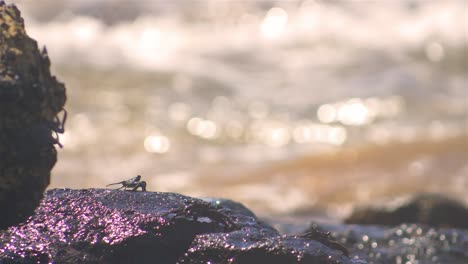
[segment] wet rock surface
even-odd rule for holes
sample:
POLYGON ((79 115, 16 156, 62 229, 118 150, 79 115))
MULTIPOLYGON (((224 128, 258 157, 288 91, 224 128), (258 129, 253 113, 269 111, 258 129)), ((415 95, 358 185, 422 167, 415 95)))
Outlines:
POLYGON ((282 236, 273 228, 257 220, 254 215, 237 203, 230 203, 225 200, 208 202, 173 193, 135 192, 99 189, 80 190, 56 189, 47 192, 36 212, 26 223, 12 227, 0 233, 0 263, 21 263, 42 262, 69 263, 262 263, 363 263, 352 261, 338 248, 328 246, 313 237, 282 236))
POLYGON ((461 264, 468 263, 468 230, 462 229, 437 228, 419 224, 402 224, 395 227, 347 225, 320 225, 325 229, 332 231, 331 236, 347 248, 351 259, 360 259, 365 260, 369 263, 416 263, 435 264, 440 263, 461 264))
POLYGON ((216 234, 206 234, 197 236, 188 251, 179 261, 179 263, 207 263, 208 260, 211 263, 272 263, 276 264, 291 263, 354 263, 345 256, 343 252, 328 247, 316 240, 295 236, 280 236, 270 233, 266 230, 261 230, 245 228, 244 229, 226 234, 214 233, 216 234))
POLYGON ((350 224, 373 225, 381 225, 394 226, 406 223, 414 223, 423 224, 435 227, 450 227, 468 229, 468 208, 462 203, 438 194, 425 193, 409 197, 404 197, 400 199, 396 199, 388 204, 381 204, 377 206, 356 209, 344 222, 350 224))
POLYGON ((396 198, 389 202, 371 207, 357 208, 352 215, 345 220, 347 224, 340 225, 314 224, 306 231, 318 229, 330 231, 331 240, 337 241, 348 250, 350 258, 365 260, 369 263, 422 263, 429 264, 444 263, 459 264, 468 263, 468 210, 462 203, 439 194, 423 193, 405 197, 396 198))
POLYGON ((56 152, 54 146, 58 141, 52 136, 52 131, 58 132, 63 131, 62 122, 57 116, 65 102, 65 87, 52 76, 49 69, 50 63, 46 50, 39 51, 36 41, 27 36, 19 10, 13 6, 0 1, 0 213, 0 229, 19 223, 32 214, 39 203, 45 189, 49 185, 50 171, 56 161, 56 152))

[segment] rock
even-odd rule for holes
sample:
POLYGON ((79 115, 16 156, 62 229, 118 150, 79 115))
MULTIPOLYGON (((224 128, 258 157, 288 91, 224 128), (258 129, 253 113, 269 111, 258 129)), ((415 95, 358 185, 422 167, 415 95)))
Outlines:
POLYGON ((200 235, 195 238, 194 242, 187 252, 177 263, 240 263, 265 263, 274 264, 297 263, 323 264, 328 263, 354 263, 340 251, 328 247, 316 240, 293 236, 271 236, 271 234, 263 233, 262 230, 246 228, 242 230, 224 234, 217 233, 200 235))
POLYGON ((256 215, 253 212, 242 204, 234 201, 233 200, 218 198, 203 198, 203 200, 210 203, 214 206, 219 206, 223 208, 228 209, 239 214, 245 215, 247 216, 254 217, 255 219, 256 215))
POLYGON ((62 121, 57 118, 57 114, 61 111, 66 99, 64 85, 56 80, 50 73, 50 62, 45 49, 40 53, 36 42, 27 36, 19 10, 14 5, 7 5, 0 0, 0 165, 0 230, 20 222, 31 215, 41 200, 44 191, 49 183, 50 171, 56 161, 56 152, 53 145, 58 142, 52 135, 52 131, 59 132, 63 131, 62 121))
POLYGON ((47 192, 36 212, 26 223, 12 227, 0 233, 0 263, 28 263, 32 262, 79 263, 243 263, 358 263, 349 259, 342 251, 328 246, 313 237, 281 236, 275 229, 259 221, 237 205, 235 210, 222 206, 223 202, 218 205, 198 199, 172 193, 136 192, 102 189, 77 190, 63 189, 55 189, 47 192))
POLYGON ((394 201, 378 208, 369 207, 356 209, 344 222, 350 224, 375 225, 384 225, 395 226, 404 223, 416 223, 439 227, 468 228, 468 210, 466 206, 459 202, 438 194, 422 193, 409 198, 397 199, 394 201))
POLYGON ((288 263, 362 263, 360 262, 351 262, 346 255, 347 251, 343 251, 343 246, 336 243, 339 247, 334 247, 334 242, 326 240, 325 242, 322 236, 317 237, 311 236, 282 236, 278 235, 277 231, 271 228, 245 227, 239 230, 228 233, 217 233, 205 234, 197 236, 189 249, 183 258, 179 259, 179 263, 257 263, 281 264, 288 263))
POLYGON ((362 259, 372 263, 416 263, 435 264, 439 263, 462 264, 468 263, 468 253, 467 249, 468 241, 468 230, 458 229, 435 228, 420 224, 402 224, 395 227, 380 226, 338 225, 322 225, 322 228, 332 231, 331 234, 332 238, 343 244, 349 252, 350 259, 362 259))

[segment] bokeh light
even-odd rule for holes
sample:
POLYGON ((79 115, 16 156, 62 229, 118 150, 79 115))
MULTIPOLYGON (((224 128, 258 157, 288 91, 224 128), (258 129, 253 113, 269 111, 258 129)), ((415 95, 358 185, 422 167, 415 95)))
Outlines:
POLYGON ((317 112, 317 116, 320 121, 324 123, 331 123, 336 121, 337 119, 337 112, 336 108, 332 105, 328 104, 324 104, 319 107, 317 112))
POLYGON ((352 98, 345 103, 339 107, 337 117, 339 121, 346 125, 353 125, 357 126, 366 124, 370 122, 372 117, 369 112, 367 106, 363 103, 361 99, 357 98, 352 98))
POLYGON ((140 172, 151 185, 149 189, 173 191, 202 196, 228 195, 258 209, 282 211, 306 210, 315 205, 331 208, 338 203, 341 209, 357 202, 410 191, 435 190, 466 198, 466 164, 464 143, 467 135, 466 115, 468 111, 466 65, 462 55, 466 47, 467 13, 463 1, 238 1, 133 1, 130 9, 127 1, 82 1, 78 0, 12 1, 20 5, 28 34, 47 47, 52 63, 52 72, 67 85, 67 108, 69 115, 65 133, 59 138, 65 147, 59 151, 59 161, 54 168, 52 187, 97 187, 140 172), (273 202, 278 204, 265 205, 260 202, 273 202))
POLYGON ((165 136, 161 135, 150 135, 145 138, 144 143, 145 150, 152 153, 157 153, 161 154, 165 153, 169 151, 171 146, 169 139, 165 136))
POLYGON ((218 137, 220 132, 220 130, 218 126, 214 121, 210 120, 203 119, 198 117, 192 117, 187 123, 187 128, 189 132, 193 135, 197 136, 204 139, 213 139, 218 137))
POLYGON ((288 16, 287 12, 283 9, 278 7, 274 7, 269 10, 264 19, 261 25, 261 32, 264 37, 271 39, 279 38, 283 33, 286 27, 288 20, 288 16))
POLYGON ((440 43, 436 42, 431 42, 427 44, 425 48, 425 52, 427 57, 430 61, 437 62, 441 61, 444 57, 445 56, 445 52, 444 48, 440 43))

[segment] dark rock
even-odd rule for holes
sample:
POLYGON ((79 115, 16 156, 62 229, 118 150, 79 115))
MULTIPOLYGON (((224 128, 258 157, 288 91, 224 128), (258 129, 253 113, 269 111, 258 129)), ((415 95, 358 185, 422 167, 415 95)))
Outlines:
POLYGON ((300 236, 296 236, 278 235, 277 231, 270 227, 249 226, 229 233, 219 233, 205 234, 197 236, 185 255, 180 259, 178 263, 267 263, 275 264, 294 263, 362 263, 362 262, 351 262, 344 251, 342 250, 343 246, 325 238, 321 235, 317 236, 311 234, 300 236))
POLYGON ((312 238, 328 246, 328 247, 336 249, 342 252, 348 257, 349 257, 349 253, 347 249, 343 246, 337 242, 332 239, 330 235, 330 232, 326 231, 316 224, 312 224, 306 232, 299 236, 307 238, 312 238))
POLYGON ((355 263, 345 256, 340 250, 329 247, 312 237, 282 236, 273 228, 260 222, 250 214, 245 214, 240 210, 233 210, 223 207, 223 203, 215 205, 205 201, 171 193, 135 192, 114 190, 96 189, 82 190, 56 189, 47 192, 36 212, 25 224, 12 227, 0 233, 0 263, 52 262, 57 263, 210 263, 277 263, 355 263))
POLYGON ((237 213, 255 218, 256 216, 253 212, 242 204, 234 201, 233 200, 218 198, 203 198, 203 200, 208 202, 217 207, 227 209, 237 213))
POLYGON ((315 240, 301 237, 291 236, 275 236, 263 230, 244 228, 244 229, 226 234, 217 233, 213 234, 206 234, 197 236, 186 254, 180 259, 178 263, 262 263, 276 264, 297 263, 323 264, 326 263, 354 263, 341 252, 328 247, 321 243, 315 240))
POLYGON ((416 223, 439 227, 468 228, 468 210, 466 206, 459 202, 443 196, 436 194, 425 193, 414 196, 407 199, 398 199, 393 202, 379 208, 357 208, 345 221, 345 223, 352 224, 375 225, 384 225, 395 226, 404 223, 416 223))
POLYGON ((65 87, 50 74, 50 62, 45 49, 40 53, 36 42, 26 35, 24 24, 19 11, 16 7, 0 1, 0 213, 0 230, 22 221, 32 214, 39 203, 45 189, 49 185, 50 171, 57 160, 54 145, 57 141, 52 135, 52 131, 59 132, 63 131, 62 123, 57 117, 65 102, 65 87))

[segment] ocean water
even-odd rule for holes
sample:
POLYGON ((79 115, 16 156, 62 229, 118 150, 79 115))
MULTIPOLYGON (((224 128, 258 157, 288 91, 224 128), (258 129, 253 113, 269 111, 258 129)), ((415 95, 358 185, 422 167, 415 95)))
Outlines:
POLYGON ((261 215, 303 216, 337 220, 349 213, 353 206, 419 192, 438 192, 468 202, 468 89, 467 74, 468 9, 466 1, 377 1, 148 1, 19 0, 6 2, 17 4, 23 14, 28 34, 47 47, 52 63, 52 72, 66 84, 68 118, 57 163, 53 170, 50 188, 60 187, 79 188, 100 187, 141 174, 151 191, 171 191, 200 197, 213 196, 231 198, 242 202, 261 215))

